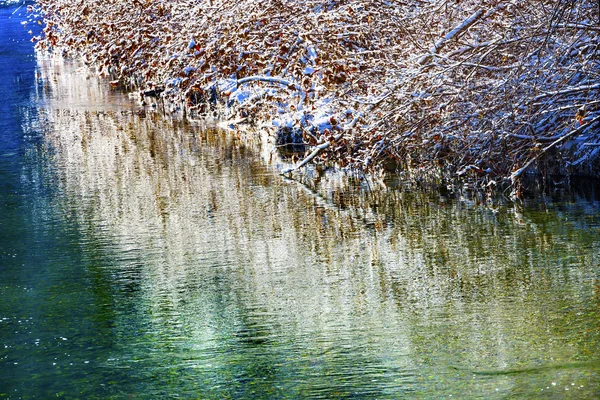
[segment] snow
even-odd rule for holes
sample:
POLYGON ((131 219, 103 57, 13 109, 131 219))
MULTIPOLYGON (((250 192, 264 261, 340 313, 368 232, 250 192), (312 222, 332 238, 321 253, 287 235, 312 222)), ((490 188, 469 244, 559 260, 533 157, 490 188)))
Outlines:
MULTIPOLYGON (((136 82, 143 88, 148 81, 163 82, 170 88, 162 96, 176 104, 190 101, 195 90, 218 94, 227 106, 224 117, 232 120, 239 111, 252 108, 252 118, 275 128, 292 127, 315 133, 320 141, 326 130, 342 129, 341 145, 329 148, 323 156, 344 166, 375 170, 390 160, 409 170, 442 171, 453 177, 458 172, 484 186, 492 180, 498 183, 526 165, 535 170, 540 144, 571 134, 574 122, 583 123, 580 136, 600 142, 600 131, 594 119, 599 115, 600 77, 597 49, 600 44, 599 13, 597 1, 551 2, 542 8, 535 2, 495 2, 498 7, 487 7, 485 3, 464 1, 450 6, 444 1, 390 1, 360 0, 349 2, 302 0, 284 3, 273 0, 179 0, 155 2, 138 2, 75 0, 38 0, 40 8, 49 24, 37 46, 40 50, 57 49, 96 65, 106 65, 112 81, 136 82), (475 164, 484 175, 472 177, 475 164), (579 108, 585 107, 585 116, 576 117, 579 108)), ((592 163, 598 152, 573 140, 569 139, 569 159, 592 163)), ((560 171, 562 158, 556 157, 556 168, 560 171)))

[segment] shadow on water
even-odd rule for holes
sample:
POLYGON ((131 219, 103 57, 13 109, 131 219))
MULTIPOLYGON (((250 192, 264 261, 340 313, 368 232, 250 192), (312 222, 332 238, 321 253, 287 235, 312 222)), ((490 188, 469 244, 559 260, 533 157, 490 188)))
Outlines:
POLYGON ((437 195, 371 187, 359 178, 328 176, 311 186, 283 179, 261 159, 259 147, 237 140, 235 134, 219 132, 194 123, 142 113, 124 97, 107 90, 84 71, 54 60, 39 60, 32 115, 19 116, 25 135, 37 135, 38 140, 17 145, 21 154, 12 183, 21 189, 0 227, 2 238, 14 237, 2 249, 0 324, 0 396, 114 398, 129 397, 274 398, 530 398, 553 396, 594 399, 599 394, 600 308, 599 214, 596 199, 556 200, 525 208, 504 205, 482 206, 437 195))

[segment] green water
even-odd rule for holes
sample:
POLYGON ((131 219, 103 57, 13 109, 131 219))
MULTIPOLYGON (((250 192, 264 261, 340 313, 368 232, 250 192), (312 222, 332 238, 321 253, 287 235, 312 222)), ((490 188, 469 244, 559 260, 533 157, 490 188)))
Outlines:
POLYGON ((135 106, 82 72, 45 60, 37 64, 28 56, 23 72, 10 65, 11 93, 22 93, 4 112, 0 164, 0 398, 331 398, 590 399, 600 397, 600 204, 594 192, 569 193, 524 207, 475 205, 468 201, 374 186, 358 179, 305 177, 305 185, 279 177, 274 156, 229 134, 210 131, 197 124, 138 114, 135 106))

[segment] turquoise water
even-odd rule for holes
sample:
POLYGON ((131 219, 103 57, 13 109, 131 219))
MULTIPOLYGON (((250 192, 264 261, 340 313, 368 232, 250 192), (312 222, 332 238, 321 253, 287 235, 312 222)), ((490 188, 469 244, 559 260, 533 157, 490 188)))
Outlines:
POLYGON ((302 184, 278 176, 276 156, 230 134, 212 131, 199 124, 142 113, 127 98, 109 91, 89 74, 57 60, 35 59, 27 31, 13 12, 19 4, 0 6, 0 66, 3 76, 0 133, 0 398, 348 398, 587 399, 600 397, 600 203, 594 187, 548 196, 523 208, 510 205, 481 206, 465 200, 378 187, 356 178, 305 176, 302 184))

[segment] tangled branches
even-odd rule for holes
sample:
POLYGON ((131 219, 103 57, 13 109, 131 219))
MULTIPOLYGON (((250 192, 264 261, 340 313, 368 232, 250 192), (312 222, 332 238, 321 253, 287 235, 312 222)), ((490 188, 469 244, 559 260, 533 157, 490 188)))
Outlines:
POLYGON ((136 1, 38 0, 47 24, 37 46, 81 58, 111 79, 114 84, 154 91, 175 105, 183 101, 188 109, 203 113, 222 99, 243 118, 271 122, 278 132, 291 131, 308 144, 324 149, 318 157, 342 166, 370 171, 385 168, 466 180, 481 187, 512 178, 514 185, 525 172, 598 174, 600 95, 600 16, 596 1, 439 0, 435 1, 317 0, 216 0, 136 1))

